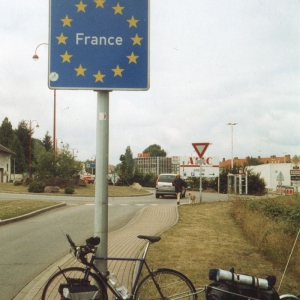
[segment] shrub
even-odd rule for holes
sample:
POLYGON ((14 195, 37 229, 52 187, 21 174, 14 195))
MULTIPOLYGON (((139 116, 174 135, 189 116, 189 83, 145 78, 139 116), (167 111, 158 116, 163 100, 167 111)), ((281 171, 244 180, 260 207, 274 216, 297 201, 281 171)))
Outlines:
POLYGON ((42 182, 36 181, 34 181, 30 183, 28 187, 28 191, 30 192, 37 193, 43 193, 45 188, 45 184, 42 182))
POLYGON ((74 188, 70 187, 66 187, 64 190, 64 193, 67 194, 73 194, 74 192, 74 188))

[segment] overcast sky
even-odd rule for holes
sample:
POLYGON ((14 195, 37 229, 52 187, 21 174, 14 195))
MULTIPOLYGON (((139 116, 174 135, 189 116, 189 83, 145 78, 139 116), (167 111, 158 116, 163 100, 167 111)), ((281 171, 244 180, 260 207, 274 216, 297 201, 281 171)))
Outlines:
MULTIPOLYGON (((130 145, 134 158, 151 144, 158 144, 166 151, 168 156, 195 155, 192 143, 211 142, 206 154, 231 159, 231 126, 226 126, 227 122, 237 122, 233 129, 234 144, 234 156, 241 157, 300 155, 300 59, 300 0, 187 0, 183 1, 165 0, 150 0, 150 89, 146 91, 115 91, 110 93, 109 136, 109 163, 115 165, 119 162, 119 157, 130 145)), ((48 1, 42 0, 2 1, 0 13, 0 123, 7 117, 15 129, 21 120, 37 120, 40 127, 35 130, 34 137, 43 139, 47 131, 53 137, 53 90, 48 89, 48 45, 38 47, 39 60, 35 63, 32 58, 36 48, 41 43, 48 43, 48 28, 49 12, 48 1)), ((57 90, 57 120, 56 137, 76 151, 79 160, 88 160, 96 154, 96 117, 97 95, 94 91, 70 90, 57 90)), ((127 5, 125 0, 107 0, 104 6, 127 5)), ((88 4, 94 0, 82 0, 88 4)), ((80 0, 70 0, 77 4, 80 0)))

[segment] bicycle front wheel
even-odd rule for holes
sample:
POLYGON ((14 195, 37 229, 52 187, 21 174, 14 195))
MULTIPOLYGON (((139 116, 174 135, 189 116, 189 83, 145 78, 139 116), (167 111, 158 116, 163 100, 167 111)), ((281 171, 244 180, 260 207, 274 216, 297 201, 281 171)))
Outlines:
MULTIPOLYGON (((68 280, 73 282, 83 280, 86 270, 82 268, 76 267, 72 267, 63 269, 53 275, 47 282, 43 290, 42 296, 41 300, 46 300, 51 299, 56 300, 62 300, 61 295, 59 292, 59 288, 61 284, 68 284, 68 280)), ((104 285, 101 281, 96 274, 90 272, 88 279, 90 285, 95 285, 98 289, 99 296, 96 300, 106 300, 108 299, 106 290, 104 285)))
POLYGON ((159 269, 152 273, 154 281, 150 274, 145 277, 140 283, 135 294, 135 300, 160 299, 165 299, 172 300, 179 299, 196 300, 197 298, 196 292, 194 286, 190 280, 186 276, 179 272, 175 270, 167 269, 159 269))

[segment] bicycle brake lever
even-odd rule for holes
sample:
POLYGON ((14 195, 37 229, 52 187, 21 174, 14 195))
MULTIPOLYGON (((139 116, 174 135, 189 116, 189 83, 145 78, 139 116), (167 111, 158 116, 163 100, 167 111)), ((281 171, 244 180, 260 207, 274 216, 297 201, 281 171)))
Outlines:
POLYGON ((80 247, 76 247, 76 259, 79 259, 80 257, 81 251, 80 247))

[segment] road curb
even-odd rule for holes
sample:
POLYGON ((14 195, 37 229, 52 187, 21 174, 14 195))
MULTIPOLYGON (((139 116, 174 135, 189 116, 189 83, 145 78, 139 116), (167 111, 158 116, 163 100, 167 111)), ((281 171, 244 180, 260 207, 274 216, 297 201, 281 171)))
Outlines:
POLYGON ((27 219, 34 216, 44 212, 46 212, 53 209, 61 207, 66 206, 66 202, 64 202, 53 206, 41 209, 27 214, 17 217, 4 220, 0 220, 0 226, 8 224, 22 220, 27 219))

